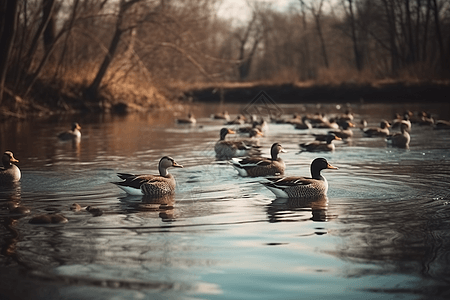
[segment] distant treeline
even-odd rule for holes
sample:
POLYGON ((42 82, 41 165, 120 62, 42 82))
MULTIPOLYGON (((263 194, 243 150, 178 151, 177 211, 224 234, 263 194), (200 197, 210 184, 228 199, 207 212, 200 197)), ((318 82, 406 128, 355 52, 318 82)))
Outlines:
POLYGON ((272 5, 259 1, 247 1, 253 15, 246 21, 238 23, 218 17, 217 10, 222 1, 198 0, 183 1, 153 0, 42 0, 26 1, 0 0, 0 104, 19 108, 22 102, 31 99, 43 105, 63 108, 79 102, 96 102, 106 106, 105 99, 113 102, 125 98, 137 104, 153 102, 166 97, 161 91, 170 87, 201 82, 264 81, 284 83, 288 82, 311 81, 322 84, 337 83, 365 83, 388 78, 416 81, 450 79, 450 0, 342 0, 336 1, 318 0, 292 1, 290 9, 282 13, 272 5))

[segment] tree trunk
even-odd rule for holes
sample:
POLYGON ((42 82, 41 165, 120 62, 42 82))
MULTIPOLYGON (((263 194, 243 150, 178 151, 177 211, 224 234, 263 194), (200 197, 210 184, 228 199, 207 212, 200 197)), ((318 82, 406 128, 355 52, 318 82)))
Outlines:
POLYGON ((358 47, 358 43, 356 33, 356 27, 354 14, 353 9, 353 0, 348 0, 349 4, 350 17, 351 25, 351 33, 353 44, 354 55, 355 59, 355 63, 358 71, 362 71, 362 61, 360 53, 358 47))
POLYGON ((93 81, 83 94, 88 99, 95 99, 98 95, 99 88, 101 83, 114 56, 121 38, 122 33, 125 32, 121 28, 123 18, 126 11, 135 3, 141 0, 131 0, 127 2, 123 0, 121 0, 120 5, 119 13, 114 34, 107 52, 103 61, 98 71, 96 76, 93 81))
POLYGON ((43 39, 45 51, 50 51, 50 49, 55 41, 55 14, 53 10, 54 4, 54 0, 44 0, 43 7, 43 19, 48 19, 47 25, 45 27, 43 33, 43 39))
POLYGON ((0 104, 2 103, 4 90, 9 58, 15 34, 16 30, 17 22, 17 15, 18 1, 14 0, 8 0, 0 2, 0 104))

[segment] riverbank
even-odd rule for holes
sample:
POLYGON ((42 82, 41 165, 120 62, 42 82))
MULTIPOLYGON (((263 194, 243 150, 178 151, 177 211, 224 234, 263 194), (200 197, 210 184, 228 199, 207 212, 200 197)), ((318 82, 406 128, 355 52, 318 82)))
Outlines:
POLYGON ((101 91, 96 99, 84 99, 83 94, 83 86, 75 85, 61 89, 55 85, 47 86, 43 85, 33 90, 32 97, 24 99, 6 90, 7 96, 0 109, 0 119, 12 117, 17 118, 24 118, 34 115, 49 115, 57 113, 103 112, 121 113, 153 111, 158 109, 165 110, 177 110, 181 105, 196 102, 209 102, 248 103, 262 91, 277 103, 286 103, 293 104, 297 103, 368 102, 380 103, 395 102, 399 103, 418 102, 448 102, 450 93, 450 81, 419 82, 389 81, 379 81, 373 83, 355 84, 351 83, 331 84, 320 84, 312 82, 304 83, 272 83, 268 82, 222 83, 201 83, 188 85, 184 84, 158 89, 154 87, 141 87, 118 85, 113 86, 101 91))
POLYGON ((375 83, 365 84, 360 84, 344 83, 336 85, 328 84, 300 83, 277 84, 263 83, 254 83, 226 84, 210 86, 194 86, 185 90, 184 94, 186 98, 192 101, 209 102, 217 102, 221 101, 232 102, 250 102, 259 92, 263 91, 277 103, 289 103, 334 102, 420 102, 424 101, 435 102, 448 102, 450 97, 450 83, 442 81, 440 82, 418 82, 380 81, 375 83))

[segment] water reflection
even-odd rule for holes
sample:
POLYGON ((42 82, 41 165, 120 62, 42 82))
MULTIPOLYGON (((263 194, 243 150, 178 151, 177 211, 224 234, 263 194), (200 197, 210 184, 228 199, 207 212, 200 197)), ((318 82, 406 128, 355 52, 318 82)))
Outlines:
POLYGON ((267 213, 269 217, 269 222, 293 221, 295 219, 299 218, 303 221, 311 220, 318 222, 323 222, 328 221, 336 217, 328 214, 328 196, 322 196, 315 198, 292 198, 286 199, 282 198, 278 198, 272 201, 267 207, 267 213), (309 219, 305 216, 309 214, 309 219))
POLYGON ((161 197, 154 197, 145 195, 143 196, 134 196, 129 195, 118 198, 122 205, 122 209, 127 212, 132 213, 137 213, 141 217, 154 217, 154 212, 158 212, 160 218, 164 221, 174 221, 176 217, 174 208, 175 204, 175 195, 168 195, 161 197))

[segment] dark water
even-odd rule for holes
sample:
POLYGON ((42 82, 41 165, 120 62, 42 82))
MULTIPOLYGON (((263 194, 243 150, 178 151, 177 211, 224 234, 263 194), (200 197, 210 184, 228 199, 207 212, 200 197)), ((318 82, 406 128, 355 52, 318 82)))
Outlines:
MULTIPOLYGON (((329 182, 328 199, 312 201, 286 201, 278 199, 260 183, 264 178, 242 178, 225 162, 215 160, 213 148, 224 122, 209 119, 211 113, 226 109, 233 114, 240 112, 244 106, 197 105, 191 108, 199 120, 195 126, 176 125, 172 113, 119 116, 61 116, 0 124, 0 150, 12 150, 19 162, 23 178, 16 187, 0 189, 0 299, 357 299, 448 299, 450 295, 450 132, 413 124, 409 150, 387 147, 383 138, 365 138, 357 127, 352 139, 346 142, 337 141, 334 153, 298 153, 300 142, 312 140, 310 133, 327 131, 323 129, 301 131, 284 124, 270 124, 268 134, 260 140, 266 156, 272 142, 280 142, 288 152, 282 156, 286 163, 288 175, 309 175, 309 163, 320 155, 340 169, 323 171, 329 182), (169 170, 177 179, 176 196, 156 201, 142 197, 129 196, 109 182, 117 180, 115 172, 156 173, 158 160, 164 155, 170 155, 185 168, 169 170), (50 212, 62 213, 69 220, 67 224, 37 225, 27 223, 33 215, 50 212), (81 143, 59 142, 55 134, 67 129, 74 120, 82 125, 81 143), (11 215, 5 206, 10 200, 30 208, 31 214, 22 217, 11 215), (71 211, 70 206, 76 202, 83 206, 92 205, 103 210, 103 215, 95 217, 89 213, 71 211)), ((450 119, 449 105, 432 105, 426 103, 413 105, 375 104, 351 105, 358 122, 362 117, 375 126, 383 118, 392 119, 393 114, 408 109, 416 111, 424 109, 441 118, 450 119)), ((279 105, 286 114, 322 111, 331 115, 341 112, 335 105, 279 105)))

